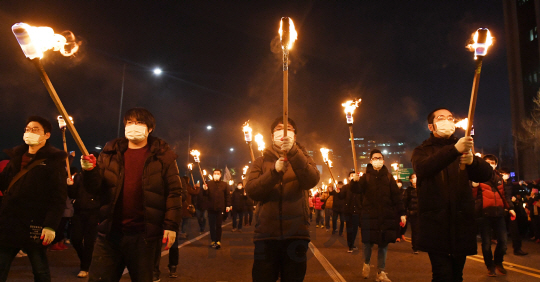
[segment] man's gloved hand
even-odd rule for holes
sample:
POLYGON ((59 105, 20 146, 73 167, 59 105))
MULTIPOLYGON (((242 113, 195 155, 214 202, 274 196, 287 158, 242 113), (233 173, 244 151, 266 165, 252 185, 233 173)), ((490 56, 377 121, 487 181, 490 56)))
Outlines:
POLYGON ((401 227, 405 227, 406 223, 406 216, 401 216, 401 220, 400 225, 401 227))
POLYGON ((360 174, 359 173, 355 173, 353 177, 353 181, 358 182, 360 178, 360 174))
POLYGON ((462 154, 460 161, 460 165, 461 164, 471 165, 473 162, 474 156, 471 151, 469 151, 467 152, 462 154))
POLYGON ((94 155, 93 154, 89 154, 91 155, 81 157, 81 166, 83 170, 85 170, 89 171, 96 167, 96 159, 94 155))
POLYGON ((164 230, 164 233, 162 243, 167 243, 165 250, 167 250, 173 245, 176 240, 176 232, 174 231, 168 230, 164 230))
POLYGON ((275 164, 275 170, 278 172, 286 172, 288 166, 288 162, 286 162, 284 157, 282 157, 278 159, 275 164))
POLYGON ((203 184, 203 188, 204 190, 208 190, 208 188, 207 184, 203 184))
POLYGON ((67 179, 67 185, 73 185, 74 183, 74 182, 69 176, 67 179))
POLYGON ((282 142, 281 150, 285 152, 289 152, 292 148, 294 144, 294 138, 291 136, 285 136, 282 138, 283 144, 282 142))
POLYGON ((459 151, 457 152, 463 153, 472 149, 474 145, 474 142, 472 137, 463 137, 458 140, 459 141, 455 144, 455 148, 459 151))
POLYGON ((42 229, 42 233, 40 239, 42 239, 42 245, 46 246, 47 245, 48 245, 54 240, 55 236, 55 231, 50 228, 46 227, 42 229))
POLYGON ((476 182, 472 182, 472 186, 475 187, 475 188, 479 186, 479 183, 476 182))
POLYGON ((512 200, 511 198, 512 202, 515 202, 517 200, 515 196, 512 196, 512 200))

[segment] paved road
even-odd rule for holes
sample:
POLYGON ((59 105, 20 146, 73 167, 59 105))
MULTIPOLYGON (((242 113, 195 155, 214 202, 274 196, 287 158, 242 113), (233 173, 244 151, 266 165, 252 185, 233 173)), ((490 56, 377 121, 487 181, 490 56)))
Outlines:
MULTIPOLYGON (((253 227, 244 228, 242 233, 232 232, 230 219, 224 223, 222 249, 215 250, 208 247, 209 241, 208 233, 199 234, 196 230, 196 222, 193 218, 190 223, 189 239, 180 241, 180 264, 179 269, 180 277, 176 279, 167 278, 168 251, 163 251, 161 262, 161 281, 181 282, 188 281, 251 281, 251 271, 253 251, 253 227)), ((308 254, 308 269, 305 281, 327 282, 352 281, 374 281, 377 258, 377 253, 374 248, 371 262, 372 268, 372 274, 369 280, 361 280, 362 262, 362 255, 360 250, 351 254, 347 252, 345 236, 332 235, 324 229, 317 229, 312 225, 312 241, 311 250, 308 254)), ((511 245, 505 258, 508 272, 508 276, 488 277, 481 255, 468 257, 463 276, 465 281, 540 281, 540 245, 525 240, 524 249, 529 252, 528 256, 522 257, 514 256, 511 245)), ((386 269, 392 281, 431 281, 431 268, 427 254, 423 253, 416 255, 412 253, 410 242, 403 242, 389 245, 387 264, 386 269)), ((85 281, 75 277, 78 272, 78 259, 72 247, 64 251, 49 252, 49 257, 53 281, 85 281)), ((34 281, 27 258, 16 258, 12 265, 8 281, 34 281)), ((130 281, 128 272, 120 281, 130 281)), ((479 245, 479 255, 481 250, 479 245)))

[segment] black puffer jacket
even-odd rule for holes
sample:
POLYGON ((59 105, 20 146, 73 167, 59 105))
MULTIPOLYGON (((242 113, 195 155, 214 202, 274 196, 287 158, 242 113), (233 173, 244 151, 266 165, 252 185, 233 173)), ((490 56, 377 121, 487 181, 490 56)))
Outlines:
POLYGON ((207 210, 217 212, 225 212, 225 208, 231 206, 231 194, 228 187, 227 183, 223 181, 209 181, 205 183, 207 183, 208 189, 203 191, 204 198, 206 196, 208 207, 207 205, 207 210))
POLYGON ((46 159, 43 163, 36 166, 15 182, 8 192, 5 192, 14 176, 21 170, 22 155, 28 152, 28 145, 22 145, 4 152, 12 159, 0 175, 0 189, 4 194, 0 211, 0 245, 10 247, 41 246, 41 228, 46 227, 56 230, 62 217, 66 205, 67 189, 67 174, 65 168, 66 153, 53 147, 48 143, 38 151, 33 159, 28 165, 40 159, 46 159), (31 234, 31 226, 35 226, 35 234, 31 234), (35 235, 38 237, 31 238, 35 235))
POLYGON ((403 199, 405 207, 407 211, 407 215, 411 216, 415 216, 418 215, 418 202, 417 189, 411 186, 405 190, 404 195, 404 199, 403 199))
POLYGON ((240 189, 236 188, 233 192, 231 197, 232 199, 232 204, 233 210, 240 212, 247 211, 245 209, 247 198, 245 191, 245 189, 240 189))
POLYGON ((454 147, 458 139, 452 136, 448 139, 434 137, 432 133, 430 138, 413 150, 412 159, 413 168, 417 175, 417 185, 419 216, 419 228, 418 247, 421 251, 455 255, 473 255, 477 253, 475 214, 474 210, 475 204, 469 184, 469 180, 480 183, 487 181, 491 178, 493 171, 490 165, 479 157, 474 157, 472 165, 467 165, 465 170, 460 170, 460 158, 462 154, 454 147))
POLYGON ((351 181, 351 189, 354 193, 358 193, 362 196, 361 228, 362 242, 378 244, 380 246, 385 246, 389 243, 394 243, 397 236, 397 230, 398 224, 396 214, 405 215, 405 211, 401 197, 401 193, 394 179, 389 172, 385 165, 378 171, 374 170, 372 165, 368 164, 365 174, 360 178, 359 182, 351 181))
MULTIPOLYGON (((176 161, 176 154, 171 150, 166 142, 158 138, 150 136, 147 141, 150 146, 150 156, 146 159, 143 174, 143 186, 145 229, 145 238, 150 239, 162 238, 164 229, 177 231, 181 222, 182 188, 176 161)), ((101 204, 100 213, 101 221, 97 231, 104 237, 110 233, 116 205, 123 187, 124 161, 123 154, 128 150, 128 140, 120 137, 106 144, 97 161, 97 167, 90 171, 83 171, 83 186, 91 193, 100 195, 101 204)))
POLYGON ((74 200, 73 206, 76 213, 87 211, 91 211, 98 210, 100 206, 100 202, 98 196, 90 193, 84 189, 82 177, 82 174, 79 173, 74 176, 74 185, 68 185, 68 194, 69 198, 74 200))
POLYGON ((360 194, 351 192, 351 185, 350 183, 345 185, 341 188, 341 192, 339 193, 339 197, 344 199, 345 203, 344 212, 346 214, 361 214, 361 208, 362 204, 361 202, 362 198, 360 194))
POLYGON ((343 188, 342 186, 339 193, 335 190, 331 191, 330 194, 331 195, 333 196, 333 200, 332 211, 342 213, 345 211, 345 206, 346 204, 344 195, 346 195, 343 192, 343 188))
POLYGON ((245 189, 249 197, 258 203, 255 215, 256 222, 254 240, 295 239, 310 239, 309 220, 308 190, 316 186, 320 178, 320 174, 314 162, 301 145, 296 143, 287 155, 289 166, 285 173, 280 173, 275 170, 275 163, 280 156, 272 147, 265 150, 263 156, 256 159, 250 171, 245 189))

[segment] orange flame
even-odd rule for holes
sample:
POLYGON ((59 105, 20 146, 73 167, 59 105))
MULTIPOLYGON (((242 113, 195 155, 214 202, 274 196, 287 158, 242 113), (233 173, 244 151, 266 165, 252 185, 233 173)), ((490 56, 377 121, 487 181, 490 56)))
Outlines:
POLYGON ((243 175, 247 175, 246 174, 249 168, 250 167, 246 165, 245 167, 244 165, 243 171, 243 175))
POLYGON ((64 56, 71 56, 77 52, 79 48, 79 43, 76 42, 74 34, 69 31, 65 32, 66 36, 55 34, 52 28, 48 27, 37 27, 31 26, 25 23, 17 23, 12 26, 12 31, 17 39, 26 56, 31 59, 38 58, 43 58, 44 52, 48 50, 59 51, 64 56))
POLYGON ((229 180, 229 185, 233 186, 232 185, 234 184, 234 180, 229 180))
POLYGON ((247 120, 243 126, 243 130, 246 143, 247 142, 251 142, 252 140, 252 129, 249 125, 249 119, 248 122, 247 120))
POLYGON ((397 163, 392 163, 391 165, 393 169, 397 171, 398 169, 398 163, 396 162, 397 163))
POLYGON ((344 185, 346 185, 348 182, 348 180, 346 179, 343 180, 344 185))
POLYGON ((476 60, 478 55, 479 56, 483 56, 487 55, 489 47, 494 44, 493 43, 494 39, 491 35, 490 31, 486 28, 485 29, 481 28, 480 27, 473 35, 473 43, 466 46, 470 51, 474 51, 475 55, 474 59, 476 60), (487 30, 486 42, 484 43, 478 42, 479 34, 479 30, 487 30))
POLYGON ((258 150, 260 151, 264 151, 265 147, 265 142, 263 141, 263 137, 260 133, 255 136, 255 142, 256 142, 258 146, 258 150))
POLYGON ((326 162, 329 160, 328 153, 329 153, 329 149, 325 148, 321 148, 320 150, 323 157, 323 161, 326 162))
POLYGON ((191 163, 189 163, 188 166, 187 166, 190 171, 193 169, 193 164, 191 163))
MULTIPOLYGON (((57 120, 59 124, 60 129, 62 129, 66 127, 67 125, 65 121, 61 115, 59 115, 58 117, 57 115, 57 120)), ((69 120, 70 120, 73 125, 74 123, 73 118, 70 116, 69 115, 69 120)))
POLYGON ((457 128, 461 128, 466 130, 468 125, 468 118, 466 118, 459 121, 460 122, 455 123, 455 127, 457 128))
POLYGON ((190 153, 194 158, 195 162, 200 162, 199 155, 200 157, 200 152, 197 150, 191 150, 190 153))
POLYGON ((343 108, 344 106, 344 111, 346 114, 347 122, 348 124, 352 124, 353 123, 353 119, 352 115, 360 102, 361 102, 361 99, 359 99, 355 101, 354 100, 350 100, 342 104, 343 108))
MULTIPOLYGON (((286 42, 286 47, 282 42, 282 48, 284 49, 291 50, 297 38, 297 32, 295 28, 294 24, 291 18, 288 18, 289 22, 289 40, 290 41, 286 42)), ((279 31, 280 39, 283 43, 283 17, 280 22, 280 26, 279 31)))
POLYGON ((203 176, 206 176, 207 174, 207 172, 204 168, 203 170, 203 176))

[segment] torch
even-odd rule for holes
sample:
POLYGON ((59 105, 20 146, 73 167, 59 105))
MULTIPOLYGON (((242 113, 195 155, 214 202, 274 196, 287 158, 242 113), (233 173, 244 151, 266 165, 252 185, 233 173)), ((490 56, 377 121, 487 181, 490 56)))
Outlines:
MULTIPOLYGON (((460 128, 464 130, 467 130, 468 126, 468 118, 466 118, 459 121, 460 122, 455 123, 455 127, 458 128, 460 128)), ((470 136, 474 138, 474 127, 475 126, 471 125, 470 136)), ((475 153, 474 147, 473 146, 472 151, 474 155, 475 153)))
MULTIPOLYGON (((476 64, 475 72, 474 76, 472 89, 469 109, 468 116, 468 121, 467 128, 465 134, 466 137, 471 136, 471 130, 474 119, 475 110, 477 98, 478 90, 483 59, 487 53, 488 49, 492 44, 493 40, 489 31, 487 28, 480 28, 474 33, 473 39, 474 43, 467 46, 469 50, 474 51, 475 56, 474 57, 476 64)), ((460 165, 461 170, 465 170, 465 164, 460 165)))
POLYGON ((357 101, 349 100, 341 105, 345 108, 345 112, 348 126, 349 126, 350 136, 352 151, 353 156, 354 168, 355 173, 358 173, 357 164, 356 154, 354 141, 353 128, 353 114, 358 105, 361 101, 361 99, 355 100, 357 101))
POLYGON ((260 133, 255 136, 255 140, 258 146, 258 150, 260 151, 261 155, 262 156, 263 156, 263 152, 265 148, 265 142, 263 141, 263 137, 260 133))
POLYGON ((282 17, 280 23, 280 27, 279 32, 283 54, 283 116, 284 136, 287 136, 288 126, 288 62, 289 52, 292 48, 294 43, 297 38, 297 33, 295 29, 294 24, 291 18, 287 17, 282 17))
POLYGON ((245 140, 248 145, 250 152, 252 163, 255 161, 255 157, 253 152, 252 143, 252 129, 249 125, 249 119, 243 126, 243 131, 245 140))
POLYGON ((193 166, 193 164, 191 163, 189 163, 188 166, 187 166, 190 173, 193 184, 195 187, 195 184, 192 172, 193 166))
POLYGON ((190 154, 194 157, 194 161, 198 164, 199 169, 203 182, 204 185, 206 185, 206 183, 204 175, 202 170, 200 164, 200 152, 197 150, 191 150, 190 154))
MULTIPOLYGON (((17 23, 12 26, 12 30, 25 55, 34 65, 40 75, 41 79, 50 95, 57 109, 64 120, 68 120, 69 116, 64 107, 40 61, 44 57, 44 52, 50 49, 54 51, 58 51, 65 56, 71 56, 79 49, 78 45, 74 39, 74 35, 70 32, 69 34, 70 42, 63 36, 59 34, 55 34, 52 28, 48 27, 34 27, 24 23, 17 23), (65 49, 69 46, 69 50, 65 49)), ((89 155, 87 150, 74 126, 72 122, 67 122, 66 124, 76 143, 84 156, 89 155)))
MULTIPOLYGON (((62 133, 64 151, 69 154, 68 149, 67 151, 66 134, 65 136, 66 126, 67 126, 65 121, 62 116, 58 116, 57 118, 58 124, 59 122, 59 127, 62 133)), ((70 167, 69 161, 69 157, 67 158, 66 159, 66 166, 67 170, 68 178, 71 178, 70 167)), ((72 124, 73 122, 73 120, 71 116, 69 116, 69 119, 72 124)))
POLYGON ((320 150, 323 157, 323 161, 326 163, 330 173, 331 177, 329 181, 329 184, 333 182, 335 183, 336 182, 334 177, 332 171, 331 172, 332 163, 328 156, 329 149, 325 148, 321 148, 320 150))
POLYGON ((396 162, 391 164, 392 167, 396 172, 395 180, 398 180, 399 178, 399 164, 396 162))

